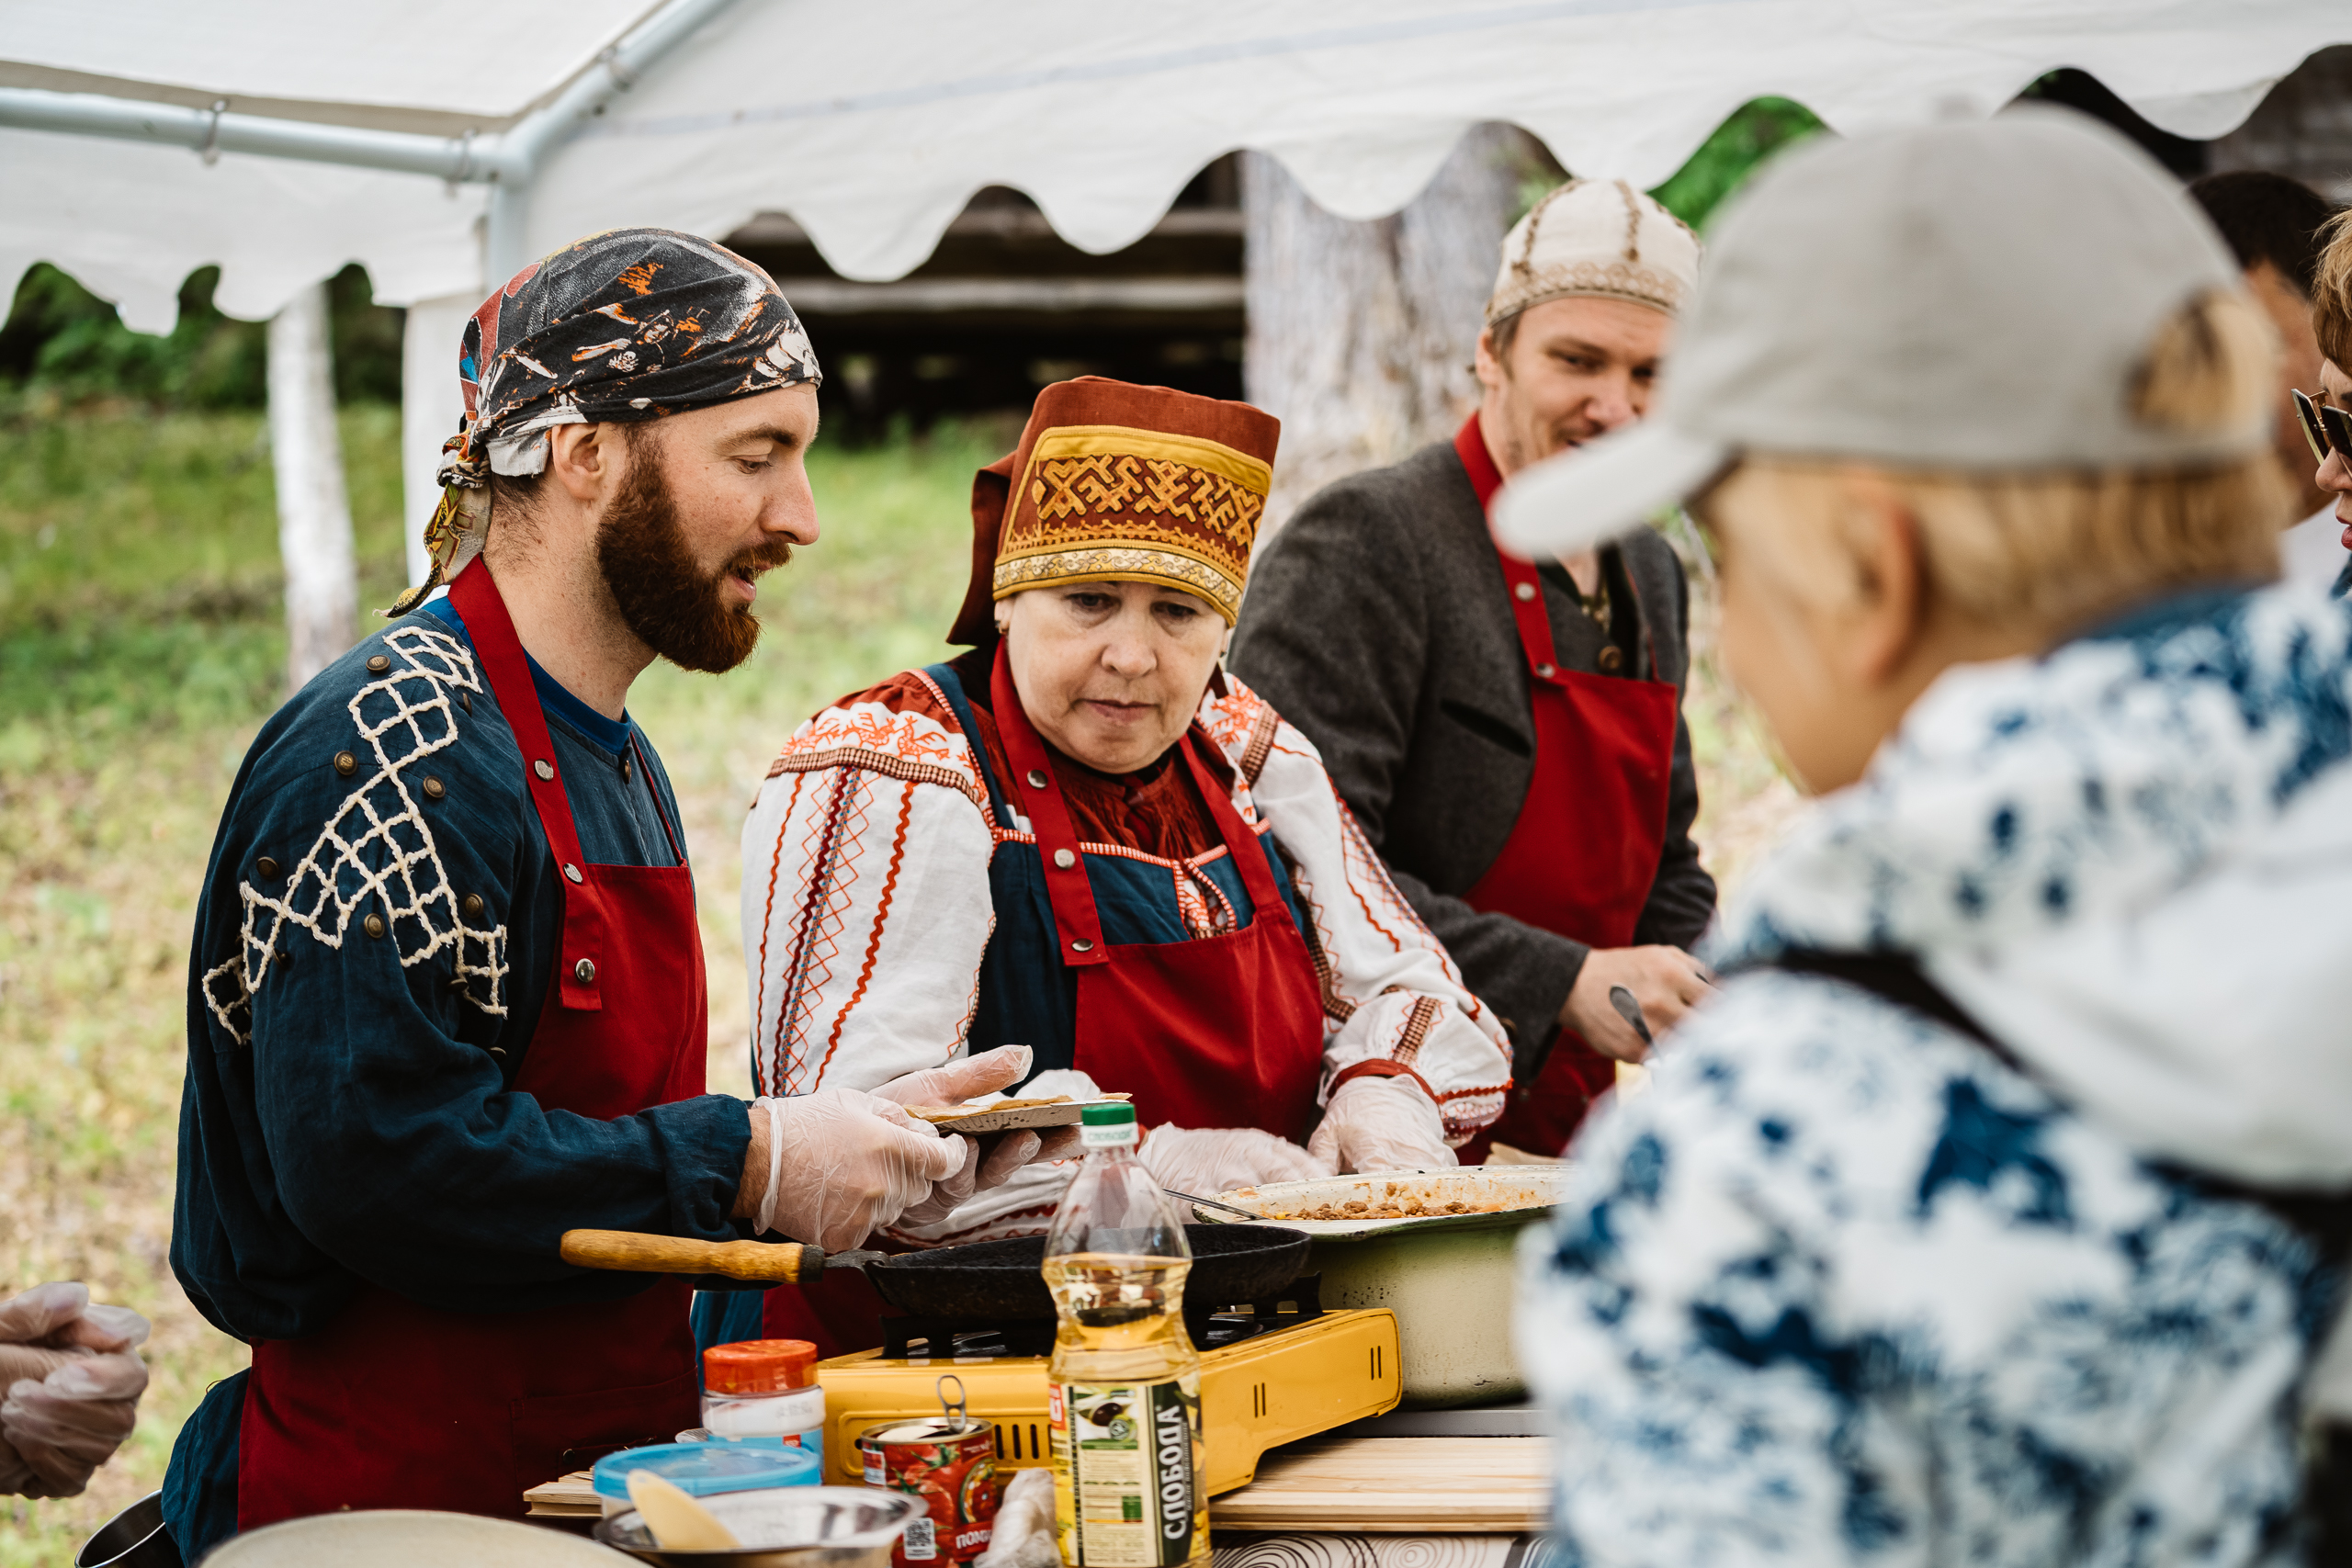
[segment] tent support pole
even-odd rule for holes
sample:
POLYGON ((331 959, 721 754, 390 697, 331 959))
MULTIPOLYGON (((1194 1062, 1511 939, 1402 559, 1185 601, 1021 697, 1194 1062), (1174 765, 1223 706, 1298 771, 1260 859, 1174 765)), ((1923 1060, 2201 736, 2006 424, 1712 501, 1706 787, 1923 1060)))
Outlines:
POLYGON ((502 139, 497 179, 491 191, 485 230, 484 288, 496 288, 530 261, 534 254, 527 231, 531 186, 547 154, 603 113, 614 98, 629 89, 642 73, 732 4, 734 0, 673 0, 628 38, 604 51, 591 68, 573 79, 549 104, 512 127, 502 139))
POLYGON ((729 5, 733 0, 673 0, 601 55, 544 106, 499 134, 452 138, 283 119, 149 101, 22 88, 0 88, 0 126, 182 146, 200 153, 236 152, 428 175, 457 183, 488 184, 492 187, 485 243, 485 288, 503 282, 530 258, 526 230, 530 186, 545 155, 604 111, 646 71, 729 5))

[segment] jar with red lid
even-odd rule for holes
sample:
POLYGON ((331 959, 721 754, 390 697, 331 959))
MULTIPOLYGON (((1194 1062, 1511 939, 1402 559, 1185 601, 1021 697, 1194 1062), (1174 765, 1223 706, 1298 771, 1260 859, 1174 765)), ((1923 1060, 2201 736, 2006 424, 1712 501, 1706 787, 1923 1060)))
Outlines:
POLYGON ((808 1341, 780 1339, 746 1341, 712 1347, 704 1352, 703 1421, 712 1441, 773 1444, 807 1449, 822 1458, 824 1395, 815 1380, 816 1346, 808 1341))

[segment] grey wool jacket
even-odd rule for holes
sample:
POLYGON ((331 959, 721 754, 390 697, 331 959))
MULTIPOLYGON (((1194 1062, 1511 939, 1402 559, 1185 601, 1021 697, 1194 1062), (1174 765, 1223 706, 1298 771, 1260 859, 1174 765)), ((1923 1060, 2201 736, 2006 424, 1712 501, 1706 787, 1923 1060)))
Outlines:
MULTIPOLYGON (((1452 444, 1444 441, 1392 466, 1337 480, 1305 504, 1254 561, 1229 660, 1231 669, 1317 744, 1334 783, 1403 893, 1455 958, 1472 989, 1497 1010, 1523 1064, 1546 1040, 1589 951, 1587 945, 1463 902, 1510 839, 1532 780, 1535 734, 1529 679, 1504 580, 1475 489, 1452 444)), ((1592 673, 1647 674, 1655 649, 1657 677, 1682 688, 1689 667, 1687 581, 1670 547, 1645 529, 1601 552, 1613 607, 1609 637, 1582 611, 1563 568, 1543 569, 1545 603, 1562 667, 1592 673)), ((1663 852, 1633 942, 1690 946, 1713 915, 1716 890, 1690 836, 1699 799, 1687 726, 1678 716, 1663 852)))

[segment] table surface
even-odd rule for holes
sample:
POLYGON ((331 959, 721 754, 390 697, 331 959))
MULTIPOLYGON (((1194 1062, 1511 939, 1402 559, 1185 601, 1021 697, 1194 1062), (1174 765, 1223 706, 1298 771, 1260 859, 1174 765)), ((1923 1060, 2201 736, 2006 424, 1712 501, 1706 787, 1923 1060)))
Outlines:
MULTIPOLYGON (((1527 1437, 1348 1438, 1299 1443, 1266 1455, 1252 1483, 1211 1500, 1213 1530, 1430 1534, 1510 1534, 1544 1529, 1548 1517, 1550 1458, 1545 1439, 1527 1437)), ((595 1514, 600 1505, 583 1471, 531 1490, 526 1496, 538 1517, 595 1514)))
POLYGON ((1404 1533, 1510 1533, 1544 1529, 1549 1513, 1550 1447, 1544 1438, 1366 1438, 1301 1443, 1265 1456, 1251 1484, 1211 1500, 1212 1529, 1404 1533))

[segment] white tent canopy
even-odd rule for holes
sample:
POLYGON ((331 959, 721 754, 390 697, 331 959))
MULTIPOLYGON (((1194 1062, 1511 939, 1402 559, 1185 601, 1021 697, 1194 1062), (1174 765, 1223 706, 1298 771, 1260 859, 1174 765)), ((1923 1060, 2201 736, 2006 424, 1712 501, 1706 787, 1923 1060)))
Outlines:
POLYGON ((1758 96, 1795 97, 1840 131, 1996 109, 2049 69, 2082 67, 2164 130, 2206 139, 2232 130, 2306 55, 2352 37, 2352 6, 2332 0, 1029 0, 1012 7, 948 0, 0 0, 0 285, 46 259, 117 304, 134 329, 167 330, 187 274, 217 263, 221 310, 260 319, 353 260, 368 267, 379 302, 409 306, 402 450, 415 572, 438 447, 458 412, 449 360, 465 311, 529 258, 600 228, 647 223, 723 236, 763 210, 790 213, 843 276, 888 280, 920 265, 976 190, 993 184, 1024 190, 1072 243, 1108 252, 1142 236, 1204 164, 1239 147, 1274 155, 1329 212, 1370 219, 1408 203, 1471 125, 1510 120, 1538 135, 1573 172, 1659 184, 1736 108, 1758 96))
MULTIPOLYGON (((2336 0, 1028 0, 1013 8, 935 0, 676 0, 695 11, 691 30, 598 114, 559 126, 525 183, 504 172, 516 260, 616 223, 655 223, 719 235, 762 210, 789 211, 846 276, 891 278, 920 264, 976 188, 995 183, 1025 190, 1073 243, 1108 251, 1141 235, 1204 163, 1238 146, 1274 153, 1329 210, 1368 218, 1404 205, 1472 123, 1508 119, 1537 133, 1573 171, 1657 184, 1739 103, 1770 93, 1800 99, 1841 131, 1950 113, 1989 113, 2049 68, 2086 68, 2161 128, 2199 138, 2225 132, 2309 52, 2352 38, 2352 10, 2336 0)), ((514 139, 611 44, 662 24, 645 0, 0 0, 0 280, 47 259, 118 302, 134 327, 166 327, 186 274, 219 263, 222 308, 256 318, 350 260, 364 263, 385 303, 485 291, 483 150, 514 139), (467 181, 220 150, 209 164, 187 147, 26 128, 54 97, 144 101, 188 124, 223 100, 231 124, 290 121, 365 128, 441 148, 467 181)))

